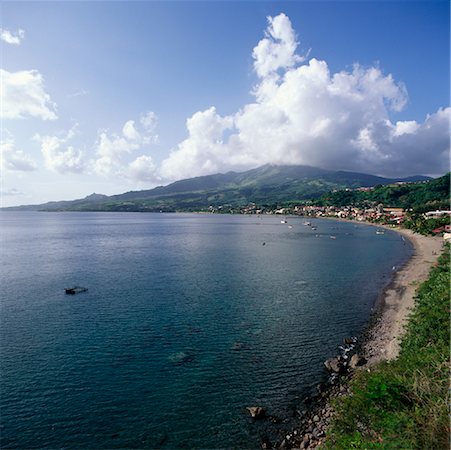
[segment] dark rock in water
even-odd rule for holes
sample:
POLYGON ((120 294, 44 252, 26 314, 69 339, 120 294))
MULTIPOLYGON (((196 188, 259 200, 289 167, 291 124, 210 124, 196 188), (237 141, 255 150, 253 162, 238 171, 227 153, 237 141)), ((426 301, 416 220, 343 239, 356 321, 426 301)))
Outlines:
POLYGON ((351 358, 349 365, 352 369, 355 369, 356 367, 363 366, 368 361, 363 357, 359 356, 358 354, 354 354, 351 358))
POLYGON ((232 350, 234 350, 236 351, 248 349, 248 346, 245 344, 239 341, 236 341, 232 346, 232 350))
POLYGON ((354 344, 357 342, 357 338, 355 337, 351 337, 349 338, 345 338, 343 341, 345 345, 349 345, 354 344))
POLYGON ((257 407, 253 406, 255 407, 248 407, 246 408, 252 418, 259 419, 264 418, 266 414, 265 410, 261 407, 257 407))

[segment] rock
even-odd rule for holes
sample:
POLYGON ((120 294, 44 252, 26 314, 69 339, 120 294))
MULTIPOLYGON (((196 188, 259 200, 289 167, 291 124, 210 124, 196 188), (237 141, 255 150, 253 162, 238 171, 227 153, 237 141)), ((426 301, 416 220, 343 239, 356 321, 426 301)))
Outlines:
POLYGON ((285 449, 289 446, 288 445, 285 439, 281 442, 281 443, 279 447, 281 449, 285 449))
POLYGON ((315 439, 318 439, 324 436, 325 436, 325 432, 318 428, 315 428, 312 434, 315 439))
POLYGON ((317 423, 318 421, 319 423, 320 419, 318 415, 315 415, 313 418, 313 422, 317 423))
POLYGON ((358 354, 354 354, 351 358, 349 365, 350 367, 354 369, 357 367, 363 366, 368 361, 363 357, 359 356, 358 354))
POLYGON ((266 413, 263 407, 257 407, 253 406, 255 407, 248 407, 246 408, 252 418, 259 419, 265 417, 266 413))
POLYGON ((345 370, 342 364, 339 360, 338 358, 330 358, 324 362, 324 364, 326 368, 329 372, 337 373, 341 373, 345 370))

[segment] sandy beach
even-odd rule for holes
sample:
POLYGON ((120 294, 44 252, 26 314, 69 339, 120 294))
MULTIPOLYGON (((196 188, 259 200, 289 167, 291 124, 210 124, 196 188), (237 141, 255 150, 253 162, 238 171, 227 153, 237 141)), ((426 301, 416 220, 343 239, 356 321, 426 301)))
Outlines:
POLYGON ((444 240, 440 237, 423 236, 415 233, 410 230, 397 228, 396 231, 414 244, 414 254, 407 264, 396 273, 394 279, 382 294, 379 314, 371 327, 363 349, 369 364, 374 364, 382 360, 388 360, 395 359, 399 353, 399 345, 409 314, 413 307, 415 292, 421 282, 427 279, 430 269, 440 255, 444 240))

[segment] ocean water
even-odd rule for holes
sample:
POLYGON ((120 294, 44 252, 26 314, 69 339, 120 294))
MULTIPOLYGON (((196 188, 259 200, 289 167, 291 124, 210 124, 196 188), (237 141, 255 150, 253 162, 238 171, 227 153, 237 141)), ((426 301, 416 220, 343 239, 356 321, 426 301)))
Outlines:
POLYGON ((327 377, 322 361, 336 354, 342 338, 362 332, 379 292, 391 279, 394 267, 399 267, 411 256, 412 246, 393 231, 377 236, 374 227, 316 219, 311 220, 318 230, 305 226, 302 218, 287 218, 288 224, 282 224, 279 217, 173 214, 109 213, 0 212, 1 248, 0 282, 1 290, 1 400, 0 423, 1 448, 259 448, 261 438, 289 428, 305 397, 314 393, 316 385, 327 377), (246 414, 246 406, 260 405, 281 421, 276 425, 268 421, 253 422, 246 414), (89 291, 69 297, 63 288, 75 285, 87 286, 89 291))

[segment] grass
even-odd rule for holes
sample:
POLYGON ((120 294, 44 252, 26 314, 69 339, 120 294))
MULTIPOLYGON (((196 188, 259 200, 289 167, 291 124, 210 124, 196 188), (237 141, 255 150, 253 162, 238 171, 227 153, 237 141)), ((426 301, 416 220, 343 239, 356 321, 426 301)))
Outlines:
POLYGON ((360 371, 349 381, 352 395, 334 400, 337 416, 328 433, 325 448, 338 449, 449 449, 449 388, 450 338, 449 323, 450 281, 450 253, 447 245, 436 266, 432 268, 428 280, 421 284, 417 290, 414 309, 410 317, 406 332, 402 341, 400 354, 397 360, 380 364, 367 371, 360 371))

